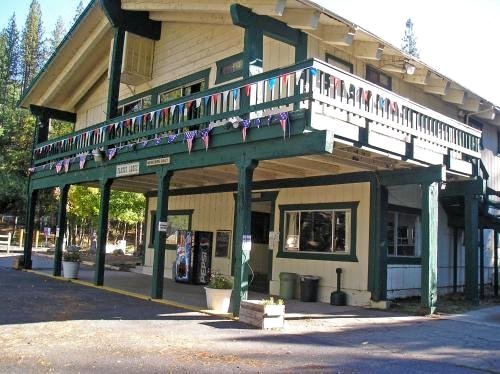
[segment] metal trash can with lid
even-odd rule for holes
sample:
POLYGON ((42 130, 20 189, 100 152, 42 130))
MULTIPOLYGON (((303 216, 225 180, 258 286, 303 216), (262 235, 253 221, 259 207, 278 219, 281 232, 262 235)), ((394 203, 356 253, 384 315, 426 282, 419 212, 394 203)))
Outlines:
POLYGON ((300 275, 300 301, 307 302, 316 302, 318 295, 318 288, 320 277, 312 275, 300 275))
POLYGON ((295 286, 297 282, 298 274, 295 273, 281 272, 279 276, 280 280, 280 292, 279 294, 280 298, 287 300, 289 299, 293 299, 295 294, 295 286))

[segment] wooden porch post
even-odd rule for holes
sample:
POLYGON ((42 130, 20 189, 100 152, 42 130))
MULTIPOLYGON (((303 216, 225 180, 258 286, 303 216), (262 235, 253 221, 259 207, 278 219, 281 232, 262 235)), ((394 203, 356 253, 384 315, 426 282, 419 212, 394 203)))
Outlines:
POLYGON ((454 227, 453 230, 453 292, 455 293, 457 292, 458 274, 458 228, 454 227))
POLYGON ((112 57, 110 68, 110 75, 108 89, 108 98, 106 115, 108 120, 117 116, 118 112, 118 105, 119 93, 123 55, 124 42, 125 36, 125 29, 122 27, 114 27, 114 35, 112 57))
POLYGON ((494 233, 494 296, 498 296, 499 281, 498 266, 499 236, 499 232, 495 230, 494 233))
POLYGON ((422 249, 421 258, 422 262, 421 269, 421 307, 429 314, 435 313, 437 298, 437 244, 438 222, 438 200, 439 186, 437 182, 427 184, 422 184, 422 249))
POLYGON ((479 268, 480 274, 479 272, 480 293, 480 297, 483 298, 484 296, 484 230, 482 227, 479 231, 479 236, 480 234, 479 241, 479 268))
POLYGON ((258 164, 256 160, 242 158, 236 165, 238 169, 238 185, 236 207, 235 244, 234 289, 232 295, 233 314, 237 316, 239 313, 241 300, 246 300, 248 293, 248 270, 249 252, 245 250, 247 246, 251 246, 251 198, 253 173, 258 164))
POLYGON ((54 257, 54 265, 53 276, 61 276, 62 247, 63 247, 64 234, 66 230, 67 221, 66 220, 68 192, 69 192, 70 185, 64 185, 60 187, 60 196, 58 208, 57 224, 56 231, 56 243, 54 257))
POLYGON ((478 301, 478 199, 473 195, 468 194, 464 196, 465 208, 464 218, 465 234, 465 299, 472 301, 478 301))
POLYGON ((100 183, 100 205, 98 227, 97 245, 95 266, 94 279, 94 284, 102 287, 104 280, 104 271, 108 225, 108 218, 110 194, 111 187, 113 180, 111 179, 103 179, 100 183))
POLYGON ((368 288, 371 293, 371 299, 374 301, 381 301, 387 299, 387 237, 388 193, 388 189, 382 185, 375 179, 370 184, 370 213, 369 242, 369 263, 368 288))
POLYGON ((156 222, 152 222, 156 227, 154 239, 154 251, 153 272, 151 290, 151 297, 155 299, 159 299, 163 298, 164 267, 165 265, 166 232, 159 229, 160 222, 166 222, 168 213, 168 205, 170 181, 173 174, 172 170, 167 170, 163 168, 157 173, 158 177, 158 190, 157 201, 156 222))
POLYGON ((26 236, 24 244, 24 269, 32 269, 32 246, 34 226, 35 212, 36 205, 38 197, 38 190, 31 190, 28 195, 28 200, 26 216, 26 236))

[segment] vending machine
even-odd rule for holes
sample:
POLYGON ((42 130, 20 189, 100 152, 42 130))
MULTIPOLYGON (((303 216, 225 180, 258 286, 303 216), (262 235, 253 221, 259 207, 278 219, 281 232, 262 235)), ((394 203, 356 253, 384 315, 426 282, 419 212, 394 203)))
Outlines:
POLYGON ((211 262, 213 238, 213 232, 193 231, 184 231, 180 230, 177 235, 177 250, 175 268, 176 266, 176 275, 175 279, 177 282, 201 284, 207 284, 209 280, 211 266, 211 262))

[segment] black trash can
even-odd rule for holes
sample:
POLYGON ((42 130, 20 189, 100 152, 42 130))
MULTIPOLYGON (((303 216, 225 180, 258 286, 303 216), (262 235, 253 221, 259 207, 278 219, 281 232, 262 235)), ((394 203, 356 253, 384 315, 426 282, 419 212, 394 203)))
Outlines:
POLYGON ((300 278, 300 301, 307 302, 316 302, 318 294, 318 288, 320 277, 311 275, 301 275, 300 278))

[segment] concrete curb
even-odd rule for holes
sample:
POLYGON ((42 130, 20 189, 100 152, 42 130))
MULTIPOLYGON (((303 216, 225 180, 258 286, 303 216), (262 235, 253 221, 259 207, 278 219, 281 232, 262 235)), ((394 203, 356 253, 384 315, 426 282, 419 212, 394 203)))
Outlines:
POLYGON ((22 271, 42 276, 64 282, 74 283, 80 285, 110 292, 122 295, 156 303, 200 313, 224 319, 233 320, 237 321, 239 319, 229 314, 221 314, 210 310, 198 308, 190 305, 180 303, 166 299, 154 299, 148 296, 132 292, 127 291, 105 286, 98 286, 88 282, 75 279, 69 279, 52 275, 34 270, 23 269, 22 271))

